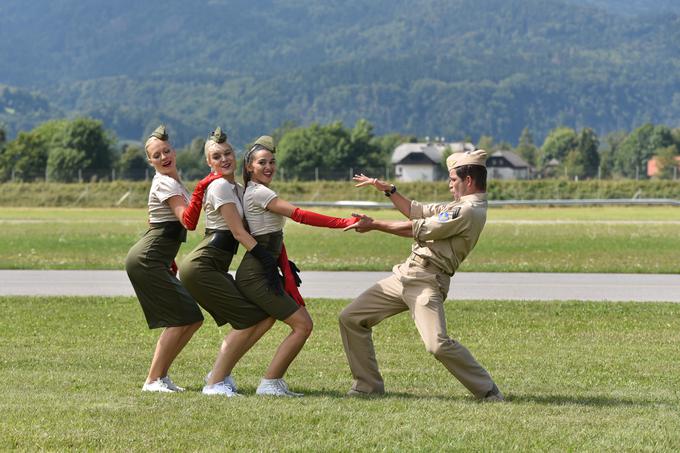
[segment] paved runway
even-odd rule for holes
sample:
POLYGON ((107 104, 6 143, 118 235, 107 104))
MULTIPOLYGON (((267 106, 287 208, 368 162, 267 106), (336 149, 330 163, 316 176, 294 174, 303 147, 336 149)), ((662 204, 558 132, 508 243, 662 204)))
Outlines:
MULTIPOLYGON (((680 275, 634 274, 569 274, 547 273, 469 273, 457 273, 453 278, 448 297, 452 299, 533 300, 641 301, 646 302, 657 301, 680 302, 680 275)), ((28 295, 43 296, 52 295, 130 296, 135 295, 124 271, 46 271, 0 270, 0 295, 28 295)), ((352 298, 390 273, 384 272, 310 272, 302 272, 303 283, 301 290, 303 297, 352 298)))

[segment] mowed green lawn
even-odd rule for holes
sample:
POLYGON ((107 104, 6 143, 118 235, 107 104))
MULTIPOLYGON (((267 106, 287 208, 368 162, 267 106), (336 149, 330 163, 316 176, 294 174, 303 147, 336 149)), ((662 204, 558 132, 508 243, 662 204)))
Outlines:
MULTIPOLYGON (((461 271, 680 273, 680 262, 677 258, 680 247, 680 209, 671 207, 586 207, 582 208, 490 208, 487 225, 476 248, 461 267, 461 271)), ((0 212, 0 226, 2 233, 0 244, 0 269, 122 269, 127 250, 145 232, 146 216, 145 210, 115 209, 3 208, 0 212)), ((288 221, 285 231, 287 248, 292 259, 304 270, 387 270, 409 255, 411 240, 375 232, 364 234, 304 226, 288 221)), ((187 243, 180 250, 178 263, 201 239, 202 222, 197 232, 191 232, 187 243)), ((369 210, 368 214, 380 219, 400 219, 395 210, 369 210)), ((351 209, 314 209, 330 215, 349 216, 351 209)), ((243 249, 233 263, 237 266, 243 249)))
POLYGON ((432 357, 426 353, 407 314, 396 316, 375 327, 374 338, 388 393, 387 397, 365 400, 343 397, 351 382, 337 327, 337 316, 348 300, 310 300, 308 305, 315 322, 315 332, 286 376, 292 388, 307 395, 300 399, 263 398, 253 395, 257 384, 277 344, 288 331, 280 322, 239 364, 233 373, 245 396, 238 399, 202 396, 200 388, 226 329, 217 329, 209 318, 178 359, 170 372, 175 382, 188 388, 184 394, 143 394, 140 390, 159 331, 148 331, 135 298, 36 298, 0 297, 1 358, 0 449, 38 450, 233 451, 368 451, 455 451, 678 451, 680 447, 680 305, 660 303, 508 302, 470 301, 446 303, 449 333, 468 347, 493 376, 508 398, 508 403, 479 403, 432 357))

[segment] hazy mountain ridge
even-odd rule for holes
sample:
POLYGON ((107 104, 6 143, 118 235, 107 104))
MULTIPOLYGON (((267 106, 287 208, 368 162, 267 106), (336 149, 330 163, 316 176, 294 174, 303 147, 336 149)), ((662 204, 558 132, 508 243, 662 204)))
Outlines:
POLYGON ((680 13, 680 3, 674 0, 568 0, 577 5, 590 5, 614 13, 631 16, 639 15, 648 16, 652 16, 670 13, 680 13))
MULTIPOLYGON (((179 0, 136 2, 124 0, 115 3, 35 0, 27 5, 13 0, 0 4, 0 58, 11 63, 0 70, 0 83, 22 86, 26 92, 38 88, 50 102, 47 111, 89 114, 102 119, 123 138, 139 138, 160 120, 170 123, 183 144, 218 123, 228 125, 239 144, 288 120, 300 122, 343 120, 349 124, 364 116, 376 125, 377 132, 397 131, 421 135, 474 136, 485 133, 514 142, 525 125, 540 135, 556 125, 591 126, 600 132, 632 127, 644 121, 671 122, 680 117, 679 34, 680 20, 671 13, 655 20, 623 17, 589 6, 582 8, 574 4, 615 3, 595 0, 546 1, 532 0, 452 0, 314 2, 297 0, 252 2, 199 1, 188 4, 179 0)), ((0 97, 0 122, 8 123, 11 134, 31 120, 17 118, 30 112, 3 113, 3 101, 0 97)))

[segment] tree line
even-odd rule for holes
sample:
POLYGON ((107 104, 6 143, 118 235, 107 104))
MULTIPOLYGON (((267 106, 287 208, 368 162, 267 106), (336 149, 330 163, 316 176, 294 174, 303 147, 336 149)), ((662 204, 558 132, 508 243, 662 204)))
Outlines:
MULTIPOLYGON (((579 131, 568 127, 559 127, 551 130, 540 147, 536 146, 529 130, 524 128, 515 151, 537 170, 540 176, 576 178, 622 178, 647 179, 647 164, 650 159, 656 158, 659 172, 654 176, 663 179, 676 178, 678 165, 676 158, 680 153, 680 128, 672 129, 664 125, 655 125, 647 123, 630 132, 618 131, 605 135, 600 139, 592 128, 584 128, 579 131)), ((491 149, 498 148, 489 137, 491 149)))
MULTIPOLYGON (((524 127, 516 146, 483 134, 477 141, 477 147, 492 152, 499 150, 515 151, 531 166, 535 177, 577 179, 616 179, 620 178, 647 179, 647 162, 655 157, 659 171, 655 177, 662 179, 677 178, 678 157, 680 153, 680 128, 672 129, 664 125, 645 124, 629 132, 619 131, 600 137, 590 127, 578 130, 567 127, 558 127, 550 131, 541 145, 537 145, 530 130, 524 127)), ((101 121, 84 117, 71 120, 65 119, 47 121, 29 131, 22 131, 12 140, 8 141, 6 131, 0 127, 0 182, 39 180, 61 182, 91 181, 120 179, 137 180, 147 179, 153 175, 141 142, 119 142, 112 131, 106 129, 101 121)), ((400 143, 420 141, 417 136, 397 134, 375 135, 373 124, 361 118, 350 128, 339 121, 303 126, 288 122, 271 132, 278 144, 277 155, 280 177, 296 180, 326 179, 339 180, 350 178, 353 173, 363 172, 388 177, 392 169, 391 154, 400 143)), ((205 137, 196 137, 188 145, 177 150, 177 164, 185 179, 199 179, 208 171, 203 152, 205 137)))

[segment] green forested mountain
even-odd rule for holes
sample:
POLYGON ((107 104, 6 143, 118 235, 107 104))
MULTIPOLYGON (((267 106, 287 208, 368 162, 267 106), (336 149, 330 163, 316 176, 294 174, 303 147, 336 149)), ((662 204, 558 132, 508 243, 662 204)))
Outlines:
POLYGON ((647 122, 680 126, 680 18, 669 0, 654 9, 647 0, 323 0, 192 0, 138 1, 4 0, 0 5, 0 83, 14 88, 0 88, 0 120, 13 134, 48 117, 82 114, 100 119, 121 138, 138 139, 161 121, 169 124, 181 145, 221 123, 238 146, 289 121, 301 124, 341 120, 350 125, 362 117, 374 124, 377 133, 396 133, 477 139, 482 134, 515 143, 523 128, 528 126, 539 140, 555 126, 591 127, 600 133, 633 128, 647 122))

